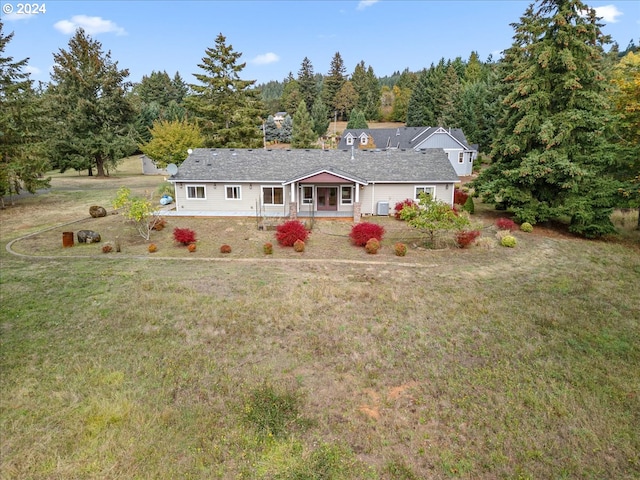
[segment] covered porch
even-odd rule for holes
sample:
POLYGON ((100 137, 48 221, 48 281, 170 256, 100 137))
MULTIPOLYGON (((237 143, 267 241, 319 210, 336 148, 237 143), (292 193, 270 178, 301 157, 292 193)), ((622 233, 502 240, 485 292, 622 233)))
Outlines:
POLYGON ((349 218, 359 222, 361 214, 360 191, 368 182, 343 172, 338 173, 334 169, 329 168, 312 172, 304 176, 285 182, 284 185, 290 187, 290 207, 289 212, 291 218, 349 218))

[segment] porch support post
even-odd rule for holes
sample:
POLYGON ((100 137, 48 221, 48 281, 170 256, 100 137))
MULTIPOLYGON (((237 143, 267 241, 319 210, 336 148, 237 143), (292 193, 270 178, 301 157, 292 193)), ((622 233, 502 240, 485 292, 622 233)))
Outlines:
POLYGON ((297 218, 297 204, 295 201, 291 201, 289 204, 289 218, 292 220, 296 220, 297 218))
POLYGON ((361 204, 359 201, 355 201, 353 207, 353 221, 356 222, 360 222, 361 216, 361 204))
POLYGON ((355 202, 358 203, 360 202, 359 196, 360 186, 357 182, 355 185, 355 202))

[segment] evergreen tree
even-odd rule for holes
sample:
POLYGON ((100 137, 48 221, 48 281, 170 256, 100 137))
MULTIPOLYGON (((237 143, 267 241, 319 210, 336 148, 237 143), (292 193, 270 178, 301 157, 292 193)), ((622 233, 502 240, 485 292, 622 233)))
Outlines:
POLYGON ((515 28, 514 43, 505 52, 502 68, 505 93, 500 127, 492 151, 493 163, 473 184, 484 200, 513 210, 517 220, 532 223, 570 216, 570 230, 588 237, 599 236, 613 231, 610 216, 617 186, 608 173, 612 160, 611 148, 606 143, 603 133, 610 117, 602 68, 603 46, 609 39, 602 34, 595 12, 579 0, 544 0, 529 7, 515 28))
POLYGON ((311 110, 318 93, 316 81, 313 70, 313 67, 310 60, 305 56, 302 63, 299 71, 297 80, 301 99, 305 102, 307 113, 311 110))
POLYGON ((317 137, 320 137, 326 135, 330 123, 328 110, 324 102, 319 98, 317 98, 312 108, 311 115, 313 126, 313 130, 317 137))
POLYGON ((226 44, 226 38, 220 33, 216 38, 214 48, 207 48, 199 68, 205 72, 194 75, 200 84, 189 85, 193 93, 185 99, 186 106, 195 113, 199 125, 205 139, 205 147, 217 147, 256 148, 262 146, 263 140, 260 127, 266 113, 260 98, 260 92, 252 87, 256 80, 244 80, 239 77, 247 63, 238 63, 242 54, 234 51, 233 46, 226 44))
POLYGON ((292 139, 293 127, 293 121, 291 116, 287 114, 282 122, 281 126, 278 133, 278 140, 283 143, 291 143, 292 139))
POLYGON ((111 61, 111 52, 103 53, 101 44, 85 34, 84 30, 78 29, 69 42, 69 50, 60 49, 54 56, 55 63, 51 77, 54 82, 50 89, 54 105, 51 115, 63 121, 55 122, 51 145, 51 153, 55 166, 62 171, 72 168, 76 170, 87 169, 90 176, 95 168, 98 176, 106 176, 109 168, 116 167, 121 159, 133 153, 136 148, 133 128, 134 110, 126 94, 129 84, 125 80, 129 70, 119 70, 117 62, 111 61))
POLYGON ((447 95, 446 74, 448 66, 442 58, 437 65, 431 65, 429 69, 425 70, 421 73, 415 86, 408 104, 407 111, 407 126, 435 126, 439 125, 447 95))
POLYGON ((365 68, 365 64, 362 60, 355 68, 351 80, 354 88, 358 95, 358 99, 356 108, 362 111, 368 120, 378 120, 380 116, 381 86, 376 77, 372 67, 365 68))
POLYGON ((279 134, 279 129, 274 119, 273 115, 269 115, 264 125, 265 133, 265 140, 268 142, 272 142, 278 140, 279 134))
POLYGON ((301 98, 300 90, 298 81, 294 77, 290 71, 288 78, 284 82, 282 97, 281 103, 286 112, 287 112, 291 115, 294 115, 298 105, 299 105, 301 98))
POLYGON ((346 81, 338 92, 336 99, 335 107, 339 117, 343 119, 347 118, 348 113, 357 105, 357 101, 358 95, 351 81, 346 81))
POLYGON ((304 100, 302 99, 293 118, 293 125, 291 143, 292 148, 313 148, 317 138, 313 130, 313 123, 310 115, 307 110, 304 100))
POLYGON ((353 109, 350 115, 349 120, 346 129, 368 129, 368 125, 364 114, 361 110, 353 109))
POLYGON ((462 88, 456 68, 454 64, 450 64, 447 68, 443 83, 446 88, 443 95, 442 107, 437 122, 439 126, 460 128, 460 96, 462 88))
POLYGON ((484 79, 484 75, 483 74, 484 72, 482 64, 479 59, 478 53, 474 50, 470 55, 469 59, 466 66, 464 76, 464 83, 469 84, 476 83, 484 79))
POLYGON ((142 102, 149 104, 154 102, 163 107, 167 107, 174 100, 177 104, 182 103, 187 90, 186 86, 178 74, 172 80, 166 72, 167 71, 159 72, 154 71, 148 76, 144 75, 140 83, 136 84, 133 88, 133 93, 139 96, 142 102))
POLYGON ((0 188, 0 200, 4 208, 4 197, 20 193, 23 189, 33 193, 39 188, 48 187, 50 179, 42 175, 50 168, 42 147, 42 116, 41 97, 33 89, 29 74, 23 71, 29 59, 14 61, 13 57, 5 56, 5 50, 14 33, 5 36, 2 31, 4 23, 0 22, 0 188))
POLYGON ((336 98, 340 89, 346 80, 346 68, 339 52, 336 52, 331 62, 328 74, 324 80, 322 92, 322 98, 328 110, 332 113, 337 110, 336 103, 336 98))

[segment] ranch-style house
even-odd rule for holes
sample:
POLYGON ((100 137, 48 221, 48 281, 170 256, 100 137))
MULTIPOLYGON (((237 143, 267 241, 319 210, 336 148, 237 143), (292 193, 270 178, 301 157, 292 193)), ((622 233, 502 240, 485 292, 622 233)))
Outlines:
POLYGON ((168 179, 175 187, 175 215, 196 216, 225 216, 306 218, 311 217, 351 218, 358 222, 363 215, 389 215, 396 203, 408 199, 418 199, 420 193, 425 192, 437 199, 453 205, 454 187, 460 180, 443 149, 403 150, 391 149, 377 150, 346 149, 342 150, 296 149, 210 149, 199 148, 192 151, 187 158, 168 179))

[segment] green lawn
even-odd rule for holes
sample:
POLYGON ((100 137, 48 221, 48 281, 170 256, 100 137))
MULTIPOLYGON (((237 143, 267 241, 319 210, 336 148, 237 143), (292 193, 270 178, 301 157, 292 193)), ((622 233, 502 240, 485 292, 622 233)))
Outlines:
MULTIPOLYGON (((89 258, 28 259, 0 252, 0 433, 0 479, 124 478, 371 479, 467 478, 640 478, 640 256, 637 249, 614 243, 586 241, 564 237, 536 237, 518 233, 518 247, 410 252, 404 264, 383 261, 353 264, 304 258, 207 261, 118 257, 100 254, 89 258)), ((16 235, 3 232, 3 245, 16 235)))

